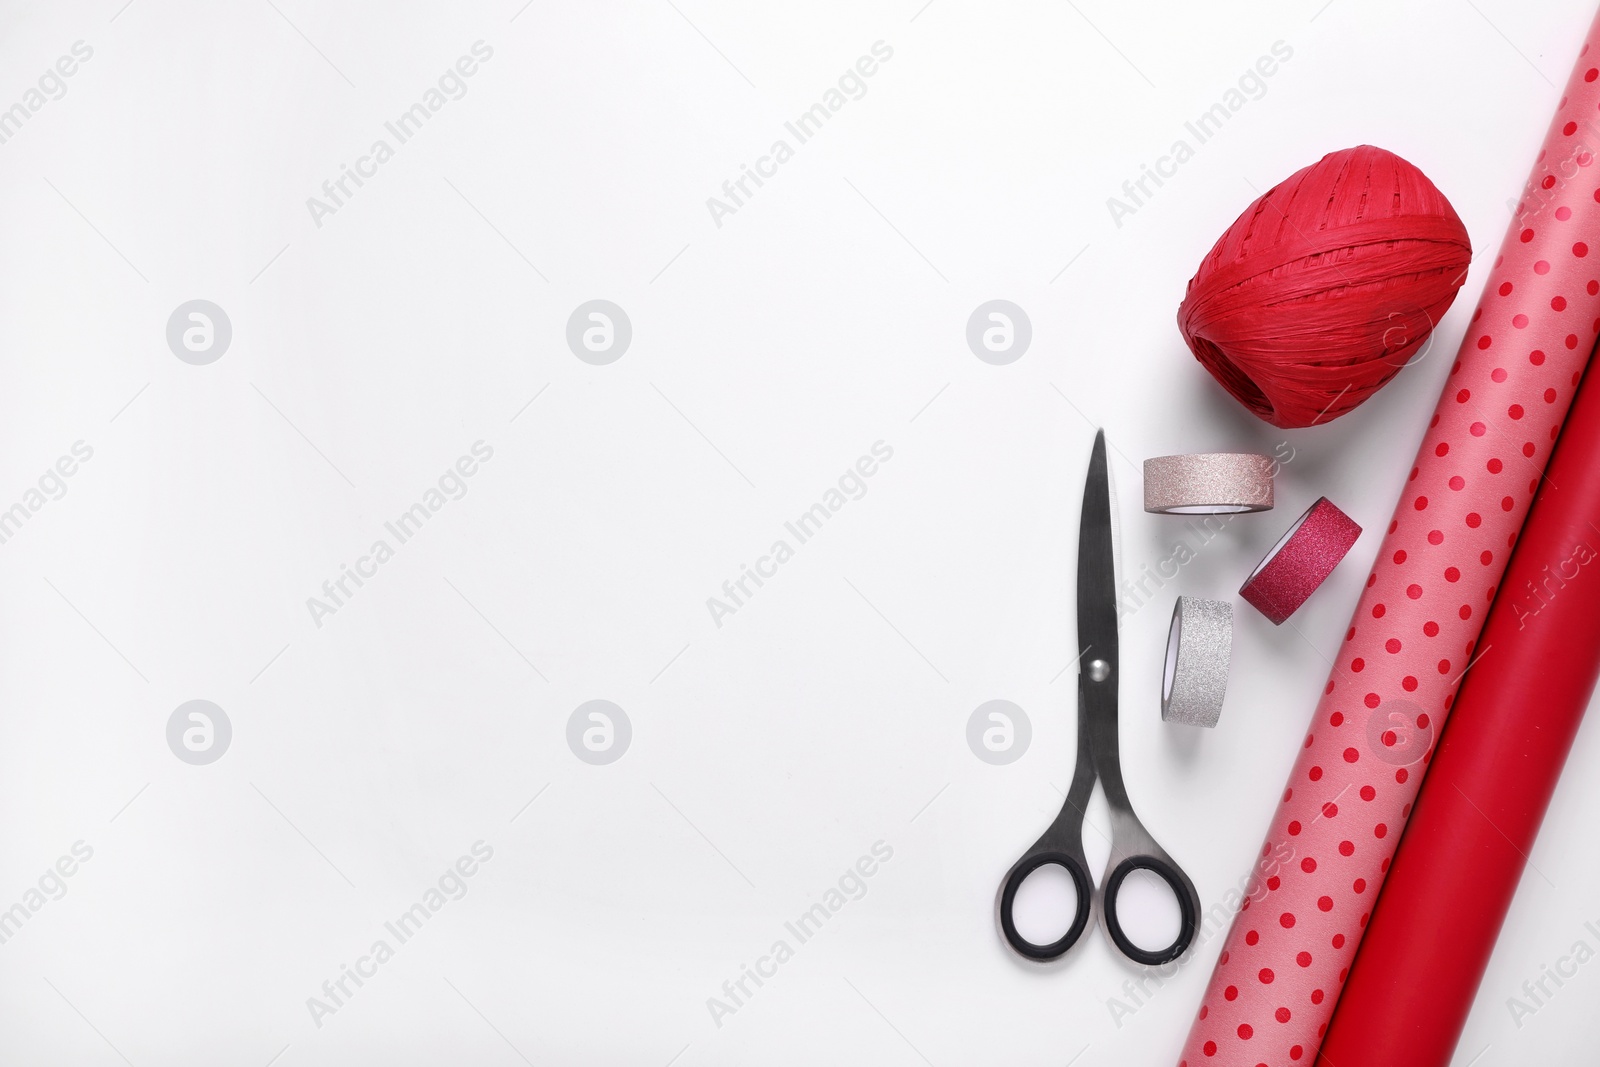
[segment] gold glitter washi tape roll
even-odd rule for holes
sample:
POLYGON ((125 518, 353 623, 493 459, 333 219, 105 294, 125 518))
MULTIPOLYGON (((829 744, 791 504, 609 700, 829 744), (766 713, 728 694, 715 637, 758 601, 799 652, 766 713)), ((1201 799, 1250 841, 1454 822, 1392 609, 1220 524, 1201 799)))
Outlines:
POLYGON ((1273 460, 1264 455, 1244 453, 1210 453, 1158 457, 1144 461, 1144 507, 1147 512, 1170 514, 1229 514, 1270 510, 1274 505, 1273 460))

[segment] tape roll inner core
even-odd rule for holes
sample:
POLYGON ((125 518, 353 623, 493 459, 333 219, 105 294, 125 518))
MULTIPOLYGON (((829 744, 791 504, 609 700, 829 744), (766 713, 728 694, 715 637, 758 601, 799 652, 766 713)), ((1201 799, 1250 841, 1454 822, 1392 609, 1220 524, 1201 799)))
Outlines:
POLYGON ((1213 514, 1233 514, 1244 513, 1258 510, 1250 505, 1232 504, 1218 504, 1214 505, 1191 505, 1166 507, 1162 509, 1164 513, 1186 515, 1213 514))
POLYGON ((1181 612, 1175 609, 1170 625, 1165 660, 1162 699, 1164 703, 1169 702, 1176 676, 1178 655, 1181 642, 1182 621, 1181 612))

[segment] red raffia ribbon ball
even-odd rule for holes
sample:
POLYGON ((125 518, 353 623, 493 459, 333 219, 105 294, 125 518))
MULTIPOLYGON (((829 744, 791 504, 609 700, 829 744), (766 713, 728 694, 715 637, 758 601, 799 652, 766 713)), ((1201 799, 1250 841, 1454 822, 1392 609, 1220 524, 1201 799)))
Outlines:
POLYGON ((1360 405, 1418 355, 1463 283, 1472 253, 1467 231, 1444 195, 1411 163, 1385 150, 1365 145, 1335 152, 1290 176, 1252 203, 1217 241, 1190 282, 1177 316, 1184 339, 1203 366, 1252 413, 1277 427, 1297 428, 1326 422, 1360 405))

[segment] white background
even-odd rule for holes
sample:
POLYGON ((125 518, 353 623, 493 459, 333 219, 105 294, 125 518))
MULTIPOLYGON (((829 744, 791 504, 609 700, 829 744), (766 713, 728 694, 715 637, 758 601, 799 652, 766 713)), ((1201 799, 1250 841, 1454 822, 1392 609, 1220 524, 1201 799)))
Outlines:
MULTIPOLYGON (((5 3, 0 20, 0 109, 82 39, 94 55, 0 150, 0 505, 9 508, 79 439, 94 455, 0 550, 0 909, 12 905, 79 839, 94 855, 0 950, 0 1059, 8 1064, 859 1063, 1173 1064, 1221 941, 1215 938, 1119 1028, 1107 1004, 1136 973, 1093 935, 1062 969, 1029 970, 1002 950, 991 915, 998 878, 1054 814, 1071 773, 1074 738, 1072 585, 1078 498, 1094 424, 1106 426, 1120 483, 1126 571, 1169 556, 1182 522, 1139 512, 1138 460, 1179 451, 1295 449, 1271 513, 1239 520, 1123 627, 1123 763, 1135 806, 1213 905, 1247 873, 1452 353, 1592 12, 1584 0, 1177 2, 612 3, 314 4, 304 0, 5 3), (1335 425, 1283 434, 1243 413, 1188 356, 1173 322, 1184 284, 1214 239, 1256 193, 1331 150, 1367 142, 1401 153, 1433 178, 1464 218, 1479 256, 1431 356, 1335 425), (1295 514, 1326 494, 1369 531, 1291 627, 1274 628, 1240 601, 1230 696, 1219 729, 1201 734, 1159 722, 1157 674, 1173 595, 1227 596, 1295 514), (719 629, 705 603, 880 439, 895 451, 854 500, 719 629), (319 629, 305 604, 480 439, 495 453, 454 500, 319 629), (704 204, 881 39, 894 58, 738 212, 716 225, 704 204), (480 839, 494 858, 336 1013, 314 1024, 307 1001, 480 839), (1281 39, 1294 58, 1137 213, 1115 226, 1105 204, 1281 39), (878 840, 894 855, 810 943, 719 1027, 706 1004, 878 840), (494 58, 320 228, 305 204, 481 38, 494 58), (1006 767, 980 763, 965 742, 968 715, 989 699, 1014 700, 1032 720, 1032 747, 1006 767), (626 309, 634 341, 617 363, 592 367, 566 349, 567 316, 594 297, 626 309), (978 361, 963 337, 971 310, 998 297, 1027 310, 1034 341, 1010 366, 978 361), (197 697, 226 709, 234 739, 218 763, 190 767, 166 746, 167 717, 197 697), (226 309, 234 340, 216 363, 192 367, 166 347, 167 316, 195 297, 226 309), (624 707, 634 736, 620 761, 591 767, 567 748, 567 717, 591 698, 624 707)), ((1560 787, 1456 1062, 1573 1063, 1600 1041, 1600 968, 1586 969, 1518 1030, 1504 1002, 1600 919, 1593 828, 1600 778, 1571 772, 1560 787)), ((1600 723, 1588 724, 1573 769, 1600 759, 1600 723)))

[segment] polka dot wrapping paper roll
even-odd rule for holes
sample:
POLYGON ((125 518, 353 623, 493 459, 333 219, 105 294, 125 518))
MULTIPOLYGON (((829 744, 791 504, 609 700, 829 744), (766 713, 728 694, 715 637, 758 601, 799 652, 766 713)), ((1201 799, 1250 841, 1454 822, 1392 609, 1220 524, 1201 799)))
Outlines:
MULTIPOLYGON (((1600 565, 1600 413, 1600 363, 1592 362, 1578 390, 1479 639, 1480 656, 1462 683, 1321 1047, 1323 1064, 1375 1067, 1449 1067, 1535 843, 1539 827, 1600 676, 1600 565)), ((1547 1003, 1557 987, 1482 990, 1486 1009, 1503 1003, 1518 1031, 1547 1003)), ((1461 1048, 1460 1065, 1483 1049, 1461 1048)), ((1523 900, 1543 889, 1537 876, 1523 900)), ((1555 979, 1569 968, 1556 958, 1555 979)), ((1581 838, 1562 841, 1564 847, 1581 847, 1581 838)))
POLYGON ((1476 653, 1481 626, 1600 329, 1600 167, 1594 164, 1600 128, 1600 21, 1598 17, 1589 34, 1444 389, 1315 713, 1181 1056, 1182 1067, 1291 1067, 1312 1065, 1458 685, 1476 653))

